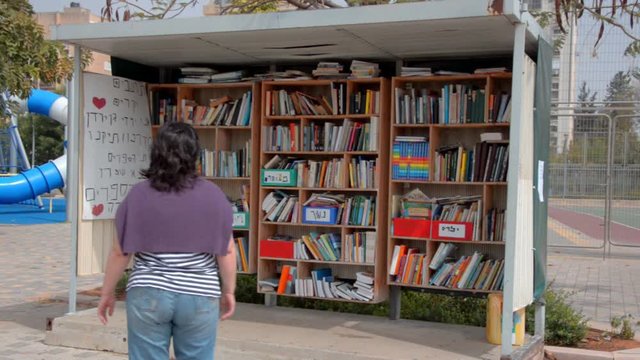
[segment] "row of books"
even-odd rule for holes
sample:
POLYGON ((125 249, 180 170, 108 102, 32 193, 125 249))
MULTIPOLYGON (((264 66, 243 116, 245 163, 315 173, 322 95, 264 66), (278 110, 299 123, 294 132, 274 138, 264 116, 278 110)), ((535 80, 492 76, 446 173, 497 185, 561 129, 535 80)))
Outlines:
POLYGON ((350 102, 350 114, 380 114, 380 91, 372 90, 368 89, 363 91, 359 91, 351 95, 350 102))
POLYGON ((276 154, 262 167, 265 169, 295 169, 297 176, 296 187, 321 188, 349 188, 372 189, 377 187, 376 167, 377 159, 370 160, 360 157, 354 157, 348 164, 348 169, 345 168, 345 162, 344 158, 336 158, 329 160, 311 160, 292 158, 283 158, 276 154), (346 182, 344 178, 346 170, 348 178, 346 182))
POLYGON ((436 200, 436 204, 432 214, 432 219, 436 221, 457 222, 466 222, 473 223, 471 241, 480 241, 482 237, 481 231, 482 207, 482 200, 481 196, 470 196, 462 198, 457 197, 451 198, 444 198, 436 200))
MULTIPOLYGON (((379 118, 376 116, 372 116, 369 122, 357 121, 353 121, 345 118, 341 125, 331 122, 325 122, 321 124, 313 122, 303 128, 303 151, 377 151, 378 143, 378 134, 379 118)), ((276 144, 278 140, 276 133, 276 144)), ((289 130, 289 134, 293 133, 289 130)))
POLYGON ((289 92, 286 90, 282 89, 280 90, 271 90, 266 92, 265 106, 266 116, 284 116, 307 115, 339 115, 339 109, 334 109, 331 104, 339 100, 329 100, 324 96, 315 96, 298 91, 289 92))
POLYGON ((153 125, 162 125, 166 122, 174 122, 178 121, 177 106, 172 98, 164 98, 158 100, 158 104, 154 116, 153 125))
POLYGON ((495 208, 491 208, 488 212, 485 217, 484 221, 485 231, 485 237, 486 241, 494 241, 505 242, 505 210, 500 210, 495 208))
POLYGON ((457 84, 446 84, 438 92, 424 88, 418 89, 411 87, 406 89, 394 88, 395 105, 395 123, 400 124, 451 124, 482 123, 486 122, 495 123, 509 122, 511 110, 511 97, 508 93, 491 94, 487 101, 484 89, 479 89, 471 85, 457 84), (487 102, 489 106, 488 117, 485 118, 485 110, 487 102))
POLYGON ((481 142, 476 144, 473 150, 468 150, 460 145, 446 146, 436 150, 435 169, 434 180, 439 181, 470 182, 502 182, 506 181, 508 168, 508 161, 509 147, 508 142, 481 142))
POLYGON ((260 280, 258 282, 261 292, 275 292, 278 294, 292 294, 297 296, 352 300, 359 301, 371 301, 374 296, 374 279, 373 274, 365 272, 357 272, 355 281, 351 280, 342 280, 334 277, 330 268, 316 269, 310 271, 311 278, 299 278, 297 266, 283 264, 279 278, 260 280))
POLYGON ((427 283, 428 275, 428 269, 437 270, 457 247, 452 243, 441 243, 429 263, 428 258, 425 253, 419 253, 420 249, 411 248, 406 245, 395 245, 393 251, 390 263, 389 271, 392 281, 424 285, 427 283), (411 265, 418 266, 417 273, 413 273, 414 269, 411 265), (409 282, 408 279, 414 279, 409 282))
POLYGON ((392 282, 423 286, 434 286, 463 289, 489 290, 491 291, 502 290, 502 283, 504 260, 494 260, 490 259, 483 261, 484 255, 476 251, 471 256, 462 256, 456 261, 451 260, 450 255, 457 248, 451 243, 441 243, 430 261, 426 254, 415 248, 409 248, 405 245, 395 245, 388 273, 392 282))
POLYGON ((219 126, 249 126, 251 122, 252 92, 250 90, 244 93, 242 97, 234 99, 228 96, 224 96, 219 98, 209 99, 209 106, 200 105, 193 100, 182 99, 182 120, 187 123, 195 125, 208 126, 212 125, 219 126))
POLYGON ((236 258, 237 270, 243 272, 249 272, 249 265, 248 253, 249 255, 248 239, 245 237, 234 237, 234 242, 236 253, 236 258))
POLYGON ((392 179, 397 180, 414 180, 425 181, 429 180, 430 167, 429 154, 429 143, 425 137, 417 136, 397 136, 394 140, 392 151, 392 179))
POLYGON ((376 196, 369 196, 357 195, 346 198, 344 194, 329 194, 325 193, 321 194, 314 193, 309 198, 302 206, 329 209, 333 208, 336 209, 336 213, 333 224, 338 224, 358 226, 375 226, 376 200, 376 196))
POLYGON ((433 274, 429 281, 429 285, 463 289, 472 289, 479 290, 498 291, 503 289, 504 259, 497 260, 491 259, 483 260, 485 255, 476 251, 471 256, 462 256, 456 261, 444 262, 433 274))
POLYGON ((263 218, 264 221, 275 222, 280 222, 299 223, 300 221, 299 215, 300 211, 300 206, 297 194, 295 195, 287 194, 278 190, 276 190, 269 193, 263 200, 261 207, 265 214, 263 218))
POLYGON ((218 151, 205 149, 201 149, 198 167, 198 173, 203 176, 216 177, 250 177, 251 157, 250 142, 247 142, 242 149, 231 151, 222 150, 218 151))
POLYGON ((342 261, 342 241, 340 233, 331 233, 319 234, 315 232, 312 232, 308 235, 302 235, 300 239, 296 240, 294 244, 294 258, 306 260, 335 261, 342 261))

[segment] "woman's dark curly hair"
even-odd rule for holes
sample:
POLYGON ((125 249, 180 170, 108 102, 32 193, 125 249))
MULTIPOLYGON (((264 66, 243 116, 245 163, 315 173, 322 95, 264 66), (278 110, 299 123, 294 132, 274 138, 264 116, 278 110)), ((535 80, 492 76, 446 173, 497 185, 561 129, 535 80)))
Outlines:
POLYGON ((164 124, 160 129, 154 142, 151 149, 150 167, 142 171, 142 175, 150 181, 152 187, 159 191, 166 192, 178 192, 184 189, 192 186, 193 182, 197 177, 196 170, 196 163, 200 153, 200 146, 197 134, 193 127, 185 123, 173 122, 169 122, 164 124))

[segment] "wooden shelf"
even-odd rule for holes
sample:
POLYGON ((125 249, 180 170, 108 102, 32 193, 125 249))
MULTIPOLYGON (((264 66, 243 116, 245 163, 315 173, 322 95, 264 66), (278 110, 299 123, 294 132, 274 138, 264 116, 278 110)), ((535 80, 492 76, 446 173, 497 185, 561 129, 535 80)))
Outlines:
POLYGON ((311 297, 305 296, 307 297, 300 296, 293 294, 277 294, 276 292, 272 292, 258 291, 259 293, 266 294, 282 296, 308 299, 313 300, 317 300, 334 301, 351 303, 370 304, 377 304, 382 302, 385 300, 378 300, 375 298, 371 301, 348 300, 341 298, 333 298, 315 297, 311 297))
POLYGON ((194 129, 201 130, 213 130, 217 129, 232 130, 238 130, 251 131, 253 127, 249 126, 220 126, 210 125, 212 126, 207 125, 203 126, 204 125, 193 125, 194 129))
POLYGON ((390 183, 406 183, 419 184, 442 185, 448 185, 471 186, 483 186, 488 185, 501 186, 505 186, 508 184, 505 182, 466 182, 444 181, 418 180, 406 180, 392 179, 390 183))
POLYGON ((296 262, 307 263, 326 264, 333 265, 337 265, 360 266, 376 266, 372 263, 358 263, 354 262, 336 261, 313 260, 301 259, 278 258, 270 257, 260 257, 261 260, 284 261, 296 262))
POLYGON ((354 114, 332 115, 300 115, 269 115, 264 117, 265 120, 273 120, 292 121, 296 121, 304 119, 318 121, 331 121, 349 119, 367 119, 371 117, 380 116, 377 114, 354 114))
POLYGON ((479 241, 459 240, 455 240, 435 239, 431 238, 411 237, 393 236, 393 235, 389 238, 396 240, 422 241, 443 242, 459 243, 463 244, 478 245, 504 245, 506 242, 496 241, 479 241))
POLYGON ((439 286, 423 285, 410 284, 395 282, 388 282, 388 285, 393 286, 411 287, 412 288, 428 289, 459 292, 476 293, 490 294, 495 293, 502 293, 502 290, 488 290, 468 289, 464 289, 444 287, 439 286))
POLYGON ((334 192, 378 192, 378 189, 370 189, 348 188, 320 188, 298 187, 287 187, 283 186, 279 187, 275 186, 262 186, 262 189, 269 190, 296 190, 311 191, 334 192))
MULTIPOLYGON (((261 151, 259 160, 262 167, 273 155, 293 157, 300 159, 323 160, 333 158, 350 160, 351 157, 361 156, 368 160, 376 159, 376 178, 377 188, 337 188, 260 186, 261 201, 272 190, 281 190, 291 194, 299 194, 299 202, 303 204, 311 193, 344 193, 350 196, 361 195, 376 197, 375 212, 376 226, 365 226, 334 224, 330 225, 263 221, 265 211, 261 211, 259 226, 259 238, 264 239, 277 233, 297 238, 306 232, 314 230, 320 233, 339 233, 343 240, 351 233, 361 231, 371 231, 376 233, 375 263, 358 263, 339 261, 326 261, 261 257, 258 266, 258 279, 279 277, 279 270, 276 266, 276 261, 283 261, 297 267, 300 278, 309 276, 311 271, 322 266, 330 267, 334 276, 347 279, 355 279, 355 273, 363 266, 374 275, 374 285, 375 301, 369 302, 311 297, 305 298, 329 301, 340 301, 358 303, 373 303, 386 300, 388 296, 388 289, 385 285, 386 279, 386 268, 387 224, 384 220, 387 212, 389 147, 388 143, 389 121, 389 80, 380 78, 333 81, 329 80, 278 81, 263 82, 262 99, 272 98, 266 94, 270 91, 286 90, 288 94, 293 91, 300 91, 317 96, 322 95, 331 102, 331 85, 336 83, 344 84, 343 91, 347 113, 351 107, 350 101, 351 95, 369 90, 379 91, 379 114, 300 115, 266 115, 272 104, 263 103, 261 111, 261 124, 285 126, 292 123, 301 127, 314 121, 322 127, 324 122, 330 122, 339 125, 347 118, 356 122, 369 122, 372 117, 379 117, 376 142, 378 151, 307 151, 303 150, 293 151, 261 151)), ((304 130, 300 128, 296 144, 301 145, 304 139, 304 130)), ((341 184, 349 184, 348 171, 343 171, 341 184)), ((286 296, 299 297, 291 294, 277 294, 286 296)), ((348 170, 347 164, 343 164, 344 169, 348 170)))
POLYGON ((509 127, 511 123, 507 122, 503 122, 501 123, 475 123, 453 124, 396 124, 398 123, 392 124, 392 127, 397 128, 422 128, 426 129, 433 128, 438 128, 442 129, 449 128, 453 129, 468 128, 482 128, 505 127, 509 127))
POLYGON ((272 222, 261 220, 261 224, 265 225, 278 226, 304 227, 314 227, 337 228, 357 229, 370 230, 375 230, 377 226, 369 226, 347 225, 336 224, 330 225, 317 224, 301 223, 279 222, 272 222))
MULTIPOLYGON (((504 259, 505 241, 486 241, 488 237, 484 219, 492 208, 502 210, 506 208, 507 182, 435 181, 436 149, 451 145, 461 146, 467 151, 475 149, 480 140, 480 134, 487 131, 497 132, 503 134, 503 138, 508 139, 508 134, 511 124, 507 122, 495 122, 408 124, 396 123, 395 114, 396 102, 395 89, 405 89, 409 83, 415 89, 424 90, 438 97, 445 84, 462 84, 469 85, 484 92, 484 104, 475 103, 469 109, 475 110, 474 119, 487 121, 492 115, 489 111, 491 95, 510 91, 510 74, 479 74, 448 76, 414 77, 395 77, 392 81, 392 122, 389 138, 391 152, 396 136, 421 136, 427 138, 429 151, 428 157, 431 180, 413 180, 393 179, 390 175, 389 210, 387 221, 391 223, 400 213, 399 197, 413 188, 421 188, 426 195, 432 198, 477 195, 482 201, 481 211, 478 215, 480 224, 477 236, 478 241, 434 239, 430 237, 412 237, 394 236, 390 231, 387 251, 388 265, 392 260, 395 245, 404 245, 418 249, 418 253, 431 260, 441 243, 451 243, 460 244, 450 256, 458 259, 462 256, 470 256, 475 249, 486 255, 483 259, 504 259), (481 105, 483 109, 478 111, 481 105)), ((438 286, 406 284, 392 281, 387 277, 389 285, 425 290, 452 292, 463 294, 479 294, 500 293, 501 291, 450 288, 438 286)), ((427 275, 430 279, 437 270, 428 269, 427 275)), ((389 164, 391 175, 393 164, 389 164)))
MULTIPOLYGON (((260 174, 259 161, 255 160, 260 158, 260 130, 261 84, 256 82, 238 82, 234 83, 178 84, 149 84, 148 89, 153 111, 152 116, 157 116, 159 104, 155 103, 160 99, 169 99, 180 122, 183 112, 182 106, 185 100, 192 100, 200 106, 209 107, 209 99, 225 96, 240 100, 246 92, 251 91, 251 106, 248 110, 250 122, 249 126, 242 126, 192 125, 199 135, 200 144, 207 150, 218 151, 235 151, 244 147, 246 143, 252 144, 248 155, 254 160, 246 170, 248 174, 260 174)), ((248 200, 249 209, 259 209, 259 176, 246 177, 201 176, 202 178, 213 182, 230 198, 234 200, 240 198, 242 186, 246 186, 250 196, 248 200)), ((233 229, 234 234, 238 237, 243 237, 247 243, 248 251, 247 257, 248 271, 238 273, 253 274, 257 273, 257 238, 259 218, 250 215, 248 229, 233 229)), ((215 155, 209 169, 217 169, 219 160, 215 155)), ((155 134, 162 125, 152 125, 155 134)))
POLYGON ((341 151, 343 152, 338 151, 334 152, 324 151, 263 151, 263 154, 272 155, 320 155, 325 156, 348 155, 378 155, 378 152, 374 151, 341 151))
POLYGON ((202 177, 208 180, 213 180, 232 181, 248 181, 252 178, 248 177, 216 177, 204 176, 202 177))

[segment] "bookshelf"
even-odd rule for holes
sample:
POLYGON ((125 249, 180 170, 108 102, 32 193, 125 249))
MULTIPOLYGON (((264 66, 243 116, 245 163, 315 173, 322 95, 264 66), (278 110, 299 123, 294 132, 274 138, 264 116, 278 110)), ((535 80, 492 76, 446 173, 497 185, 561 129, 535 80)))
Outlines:
POLYGON ((510 118, 511 73, 495 73, 451 76, 423 77, 393 77, 391 87, 391 129, 389 139, 391 157, 389 172, 389 199, 387 263, 387 284, 391 287, 392 317, 399 316, 399 288, 477 295, 500 293, 505 251, 504 230, 504 212, 507 202, 507 173, 510 118), (464 218, 451 217, 439 218, 439 210, 446 209, 445 204, 438 205, 438 201, 451 201, 450 209, 464 218), (417 189, 429 198, 413 201, 404 196, 417 189), (448 273, 456 274, 456 268, 461 275, 448 277, 448 273), (428 209, 423 213, 417 213, 421 207, 428 209))
MULTIPOLYGON (((259 158, 260 130, 259 118, 260 100, 260 84, 256 82, 234 83, 180 84, 148 84, 149 97, 151 102, 152 132, 154 136, 164 121, 185 121, 191 123, 196 130, 203 150, 200 159, 198 171, 202 177, 217 184, 232 201, 244 198, 249 209, 258 209, 258 185, 259 163, 254 160, 259 158)), ((238 273, 256 273, 257 255, 257 231, 258 219, 249 212, 245 214, 234 214, 234 235, 236 249, 239 253, 238 273)))
POLYGON ((269 295, 267 302, 273 301, 277 295, 350 302, 375 303, 386 300, 388 293, 386 282, 386 252, 388 180, 389 80, 381 78, 340 80, 266 81, 262 83, 261 136, 260 167, 262 171, 259 194, 260 218, 258 228, 259 249, 258 268, 258 292, 269 295), (296 179, 287 184, 269 182, 271 170, 296 172, 285 175, 287 180, 293 175, 296 179), (322 209, 321 202, 336 200, 343 211, 322 209), (367 273, 374 284, 362 285, 358 273, 367 273), (292 202, 279 211, 275 208, 281 201, 292 202), (349 291, 367 293, 365 297, 349 296, 349 291), (351 287, 357 281, 361 289, 351 287), (294 284, 287 288, 286 279, 294 284), (276 169, 288 166, 292 167, 287 170, 276 169), (280 281, 286 278, 282 289, 280 281), (296 271, 287 277, 286 272, 296 271), (268 202, 275 197, 276 202, 268 202))

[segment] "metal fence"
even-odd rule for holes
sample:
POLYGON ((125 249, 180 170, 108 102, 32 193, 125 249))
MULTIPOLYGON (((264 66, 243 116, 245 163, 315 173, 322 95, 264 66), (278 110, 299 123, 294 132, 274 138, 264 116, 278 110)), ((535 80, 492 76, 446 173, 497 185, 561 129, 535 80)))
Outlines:
POLYGON ((552 111, 549 174, 549 245, 563 247, 603 248, 607 245, 640 247, 640 118, 636 116, 636 108, 631 106, 619 106, 615 104, 604 104, 598 107, 558 106, 552 111))

